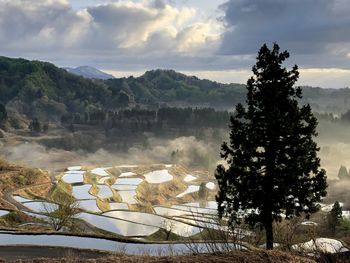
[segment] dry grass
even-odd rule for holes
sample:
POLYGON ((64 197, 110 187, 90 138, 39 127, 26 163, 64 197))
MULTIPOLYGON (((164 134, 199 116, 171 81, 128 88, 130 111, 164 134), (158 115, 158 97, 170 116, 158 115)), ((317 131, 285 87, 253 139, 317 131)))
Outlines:
POLYGON ((103 212, 106 212, 110 210, 110 206, 108 202, 107 201, 97 197, 96 200, 96 204, 99 209, 103 212))
POLYGON ((88 192, 89 194, 97 197, 98 193, 100 189, 94 184, 93 184, 89 190, 88 192))
MULTIPOLYGON (((145 181, 138 185, 137 190, 137 198, 140 203, 146 206, 151 205, 149 204, 155 205, 170 206, 176 203, 175 196, 187 189, 187 184, 183 182, 182 176, 183 172, 173 169, 169 172, 173 175, 173 180, 166 182, 158 184, 151 184, 145 181)), ((190 199, 193 201, 193 198, 190 199)))
POLYGON ((111 190, 113 194, 114 195, 110 198, 108 199, 112 202, 122 202, 122 199, 120 195, 117 190, 114 190, 116 189, 110 187, 111 190))
POLYGON ((43 171, 39 169, 34 169, 10 164, 4 160, 0 158, 0 204, 1 208, 13 209, 14 207, 5 200, 4 201, 3 195, 5 192, 40 183, 50 183, 50 179, 48 173, 43 171))
POLYGON ((121 170, 118 168, 115 167, 105 170, 110 174, 116 177, 119 177, 120 173, 121 175, 121 170))
POLYGON ((266 262, 275 263, 316 263, 313 260, 305 257, 301 257, 293 254, 277 251, 261 251, 251 252, 235 251, 235 252, 224 254, 208 254, 198 255, 176 256, 159 257, 157 256, 138 256, 118 255, 95 259, 80 258, 76 255, 71 256, 67 255, 67 258, 57 259, 41 259, 23 260, 20 262, 35 263, 61 262, 98 263, 96 262, 105 263, 156 263, 195 263, 199 262, 214 263, 268 263, 266 262))
POLYGON ((84 184, 97 184, 98 180, 102 177, 101 176, 95 175, 88 171, 84 173, 83 180, 84 184))
POLYGON ((73 198, 71 195, 72 190, 72 186, 69 184, 62 181, 58 181, 58 182, 54 188, 52 190, 50 194, 50 199, 56 202, 60 202, 61 199, 68 197, 73 198))

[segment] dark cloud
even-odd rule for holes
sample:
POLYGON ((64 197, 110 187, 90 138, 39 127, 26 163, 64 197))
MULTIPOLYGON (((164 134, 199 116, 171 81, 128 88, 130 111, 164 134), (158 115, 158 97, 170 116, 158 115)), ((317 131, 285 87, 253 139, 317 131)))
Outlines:
MULTIPOLYGON (((335 57, 331 59, 339 60, 341 56, 343 60, 350 51, 350 14, 346 11, 350 11, 350 1, 340 0, 257 0, 231 0, 221 6, 225 11, 224 21, 226 25, 226 30, 219 53, 222 54, 254 54, 263 43, 268 43, 277 42, 284 48, 298 55, 320 55, 322 59, 324 54, 335 57)), ((314 66, 320 66, 320 64, 314 63, 308 63, 314 66)), ((307 62, 304 58, 303 61, 307 62)))
POLYGON ((0 0, 0 37, 1 55, 50 61, 60 66, 69 66, 90 65, 103 69, 133 71, 138 71, 155 68, 170 68, 178 70, 207 70, 250 69, 255 62, 255 56, 260 46, 265 42, 271 45, 275 41, 279 43, 282 49, 290 51, 291 57, 288 61, 289 65, 297 64, 303 67, 315 68, 328 67, 350 69, 350 0, 231 0, 221 6, 222 12, 213 14, 208 11, 214 4, 208 0, 177 1, 173 0, 86 0, 85 4, 86 8, 74 4, 74 0, 0 0), (190 7, 190 3, 197 3, 198 7, 190 7))

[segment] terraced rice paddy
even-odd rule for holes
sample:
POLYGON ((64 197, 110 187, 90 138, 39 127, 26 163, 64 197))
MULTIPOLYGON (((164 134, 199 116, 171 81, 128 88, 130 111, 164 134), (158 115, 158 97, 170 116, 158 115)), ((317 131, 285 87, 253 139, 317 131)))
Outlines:
POLYGON ((103 199, 112 197, 113 195, 113 193, 110 187, 105 185, 100 185, 98 186, 97 186, 99 190, 97 195, 98 197, 103 199))
POLYGON ((120 197, 121 195, 122 201, 123 202, 130 204, 136 204, 138 203, 136 199, 135 200, 136 195, 136 191, 134 190, 130 190, 132 191, 120 191, 119 193, 120 197))
POLYGON ((186 194, 195 193, 193 192, 198 192, 200 187, 201 186, 193 185, 189 185, 187 189, 182 193, 178 194, 176 197, 180 198, 186 195, 186 194))
POLYGON ((72 196, 78 200, 84 199, 88 199, 95 198, 95 196, 91 195, 89 192, 89 191, 92 186, 91 184, 84 184, 86 185, 73 186, 72 189, 72 196))
POLYGON ((197 179, 197 178, 189 174, 187 174, 184 179, 185 182, 190 182, 197 179))
POLYGON ((121 173, 119 177, 126 177, 135 176, 136 174, 132 172, 123 172, 125 173, 121 173))
POLYGON ((109 203, 110 207, 110 210, 128 210, 128 204, 126 203, 109 203))
MULTIPOLYGON (((181 241, 199 237, 198 233, 208 228, 220 231, 228 231, 228 227, 219 224, 217 218, 217 203, 214 199, 218 187, 213 179, 202 171, 188 171, 184 168, 176 165, 127 165, 108 167, 93 167, 71 166, 56 177, 57 181, 46 196, 33 195, 30 191, 23 191, 23 189, 13 193, 13 199, 23 206, 18 206, 28 217, 25 222, 21 222, 20 228, 40 228, 47 232, 52 220, 47 213, 63 208, 58 205, 61 196, 68 196, 68 200, 77 200, 79 213, 75 217, 74 221, 80 228, 78 233, 118 238, 123 237, 130 241, 141 240, 149 242, 175 240, 181 241), (204 191, 204 195, 199 194, 204 191)), ((0 236, 0 243, 12 244, 41 244, 41 236, 45 240, 45 244, 77 247, 86 246, 96 249, 100 248, 115 251, 118 242, 84 237, 72 237, 53 235, 28 236, 24 235, 11 235, 3 232, 0 236)), ((164 245, 168 248, 168 244, 130 244, 126 244, 128 253, 134 253, 136 248, 147 247, 158 249, 164 245)), ((332 252, 331 246, 340 247, 339 243, 335 243, 331 240, 319 239, 317 244, 325 244, 325 251, 332 252)), ((250 236, 254 234, 247 230, 236 228, 235 233, 240 237, 250 236)), ((314 244, 310 242, 295 245, 295 246, 312 251, 314 244)), ((0 216, 3 220, 7 220, 6 216, 10 211, 0 209, 0 216)), ((174 244, 175 249, 181 248, 182 253, 187 250, 185 244, 174 244)), ((322 205, 322 211, 330 211, 332 205, 322 205)), ((306 221, 301 224, 307 226, 312 226, 317 223, 306 221)), ((347 210, 342 212, 344 217, 350 218, 350 212, 347 210)))
MULTIPOLYGON (((198 193, 201 183, 208 177, 193 176, 184 169, 175 165, 164 165, 158 164, 153 166, 125 165, 119 165, 112 167, 97 167, 93 168, 78 166, 70 166, 58 178, 57 191, 63 191, 77 200, 80 211, 78 218, 85 221, 95 228, 117 235, 128 237, 146 237, 155 233, 161 229, 169 231, 180 236, 186 237, 194 235, 200 232, 202 226, 193 219, 204 217, 198 213, 215 214, 216 210, 206 207, 209 203, 205 201, 198 202, 198 193), (200 203, 204 203, 205 207, 200 207, 200 203), (187 202, 182 201, 183 197, 187 202)), ((46 200, 31 200, 15 194, 14 199, 28 208, 27 214, 45 219, 45 206, 58 209, 57 205, 49 203, 50 197, 46 200)), ((213 191, 216 187, 214 183, 206 182, 207 191, 213 191)))
POLYGON ((154 171, 144 174, 145 180, 150 183, 161 183, 165 182, 170 181, 174 178, 173 177, 168 171, 169 170, 163 169, 165 170, 158 170, 154 171))
POLYGON ((79 218, 84 220, 98 228, 120 235, 128 237, 133 236, 147 236, 152 234, 159 230, 159 228, 154 226, 140 224, 125 220, 122 220, 110 217, 101 216, 93 214, 87 213, 80 213, 79 218))
POLYGON ((96 200, 92 199, 94 200, 80 200, 78 204, 79 206, 79 208, 84 209, 84 210, 93 212, 100 213, 101 211, 98 207, 96 203, 96 200))
POLYGON ((104 168, 96 168, 91 170, 91 173, 96 175, 103 176, 109 176, 109 174, 105 171, 110 168, 108 167, 104 168))
POLYGON ((35 201, 31 202, 27 202, 22 204, 31 210, 37 213, 44 213, 48 211, 52 211, 57 209, 58 207, 58 205, 52 203, 39 201, 35 201))
POLYGON ((64 182, 72 184, 73 183, 83 183, 84 177, 84 175, 85 171, 67 171, 69 172, 64 172, 66 173, 62 176, 61 180, 65 181, 64 182))
POLYGON ((13 197, 16 201, 20 203, 33 201, 33 200, 21 197, 22 196, 17 195, 13 196, 13 197))
POLYGON ((0 209, 0 217, 1 217, 9 213, 9 211, 0 209))

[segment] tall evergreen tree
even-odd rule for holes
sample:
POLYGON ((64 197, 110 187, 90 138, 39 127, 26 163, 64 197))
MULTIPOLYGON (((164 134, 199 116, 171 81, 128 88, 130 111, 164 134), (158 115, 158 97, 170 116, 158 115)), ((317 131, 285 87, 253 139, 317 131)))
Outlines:
POLYGON ((320 159, 316 156, 319 149, 313 139, 317 135, 316 131, 317 121, 313 115, 309 105, 299 106, 297 100, 302 97, 301 87, 293 87, 299 76, 297 65, 289 71, 281 65, 289 56, 288 51, 280 52, 279 47, 276 43, 271 51, 265 44, 261 48, 257 57, 257 63, 252 69, 254 76, 247 81, 247 108, 240 104, 237 105, 235 114, 230 121, 230 143, 223 142, 221 150, 221 157, 227 161, 229 167, 218 166, 215 174, 219 187, 219 191, 216 198, 218 203, 220 217, 227 216, 231 225, 245 223, 252 225, 259 225, 265 228, 267 249, 273 249, 273 222, 282 220, 282 213, 289 219, 304 212, 307 216, 319 209, 318 203, 326 193, 326 181, 325 170, 320 169, 320 159))

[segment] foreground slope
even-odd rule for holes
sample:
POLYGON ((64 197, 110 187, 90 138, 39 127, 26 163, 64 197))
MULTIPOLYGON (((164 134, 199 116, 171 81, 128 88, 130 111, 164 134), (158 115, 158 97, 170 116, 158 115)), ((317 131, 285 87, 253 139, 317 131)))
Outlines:
POLYGON ((31 247, 30 248, 22 247, 11 248, 11 247, 6 251, 0 251, 0 257, 4 259, 6 262, 16 260, 23 260, 28 263, 37 262, 46 263, 54 261, 55 262, 87 262, 92 263, 99 262, 103 263, 112 262, 135 263, 136 262, 151 263, 158 262, 169 263, 173 262, 180 263, 193 263, 197 262, 218 263, 239 263, 243 262, 250 263, 263 263, 267 262, 276 263, 314 263, 315 261, 306 257, 299 256, 292 254, 279 251, 257 251, 251 252, 237 251, 227 254, 211 254, 197 255, 175 256, 162 257, 152 256, 129 256, 121 254, 112 256, 104 256, 96 251, 95 252, 58 249, 46 249, 31 247), (20 255, 15 251, 21 251, 20 255), (58 257, 62 254, 62 258, 58 257), (39 258, 35 258, 36 255, 39 258))

